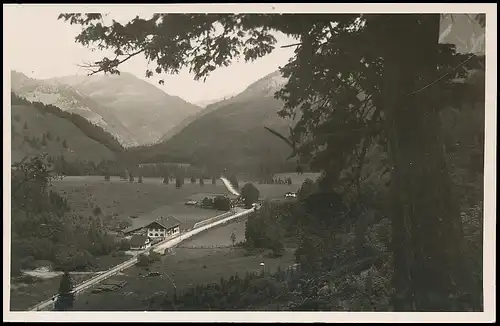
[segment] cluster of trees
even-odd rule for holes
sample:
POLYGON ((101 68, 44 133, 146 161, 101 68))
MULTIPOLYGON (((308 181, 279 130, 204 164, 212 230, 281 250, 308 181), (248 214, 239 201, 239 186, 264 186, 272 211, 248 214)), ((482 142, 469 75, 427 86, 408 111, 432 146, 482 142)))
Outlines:
POLYGON ((11 100, 13 105, 31 105, 43 114, 49 113, 72 122, 76 126, 88 137, 102 144, 115 153, 120 153, 124 151, 123 147, 116 138, 97 125, 95 125, 80 115, 64 111, 53 105, 48 105, 38 102, 30 102, 25 99, 18 96, 14 93, 11 93, 11 100))
POLYGON ((47 187, 54 176, 53 172, 48 170, 46 158, 42 155, 20 161, 12 167, 12 172, 11 226, 12 238, 11 276, 19 276, 22 269, 34 269, 38 260, 50 261, 57 270, 81 270, 90 268, 95 265, 95 256, 106 255, 117 249, 114 237, 108 234, 104 228, 99 216, 77 216, 71 211, 66 199, 47 187))
POLYGON ((214 209, 223 211, 227 211, 231 210, 231 202, 229 198, 225 196, 220 195, 213 198, 206 197, 202 199, 201 203, 201 207, 204 208, 214 209))
POLYGON ((248 248, 255 248, 270 249, 274 256, 278 257, 282 255, 284 251, 285 230, 283 227, 285 224, 283 220, 282 207, 276 203, 264 202, 260 209, 249 216, 245 226, 245 246, 248 248))
POLYGON ((102 175, 103 171, 102 163, 96 163, 92 161, 78 159, 68 160, 62 155, 57 156, 47 156, 47 162, 51 164, 53 171, 59 174, 64 175, 78 176, 87 175, 102 175))
POLYGON ((285 293, 286 287, 284 281, 287 276, 285 271, 280 271, 272 275, 261 273, 251 273, 247 272, 244 277, 239 277, 237 274, 226 279, 221 278, 219 283, 213 283, 202 285, 198 285, 182 293, 175 293, 172 295, 165 295, 161 297, 152 297, 149 302, 149 309, 153 310, 196 311, 209 311, 248 310, 252 307, 262 307, 269 303, 277 302, 280 295, 285 293))
POLYGON ((137 265, 141 267, 147 267, 151 264, 153 263, 161 260, 161 254, 158 253, 152 250, 150 250, 147 255, 145 254, 140 254, 138 257, 137 265))
MULTIPOLYGON (((54 137, 49 130, 49 132, 48 132, 44 133, 43 132, 41 140, 39 137, 32 136, 31 138, 27 135, 24 136, 23 141, 33 148, 38 149, 44 148, 44 147, 48 146, 48 142, 54 141, 59 143, 60 142, 63 149, 68 149, 68 143, 66 139, 61 140, 59 136, 54 137)), ((24 129, 28 129, 28 125, 25 121, 24 128, 24 129)))
POLYGON ((260 179, 259 180, 259 184, 284 184, 291 185, 292 183, 292 179, 289 177, 285 178, 285 179, 269 177, 270 178, 260 179))
MULTIPOLYGON (((285 103, 279 114, 284 118, 299 116, 288 137, 280 137, 289 144, 293 158, 325 173, 319 191, 306 201, 303 214, 304 246, 309 241, 313 249, 316 245, 313 237, 319 238, 318 247, 327 248, 323 257, 334 256, 336 239, 331 231, 336 228, 349 227, 356 223, 358 230, 366 229, 360 219, 365 209, 362 193, 362 178, 366 159, 376 148, 385 158, 386 173, 388 177, 385 212, 391 222, 391 247, 393 282, 392 309, 396 311, 434 311, 463 310, 465 300, 471 309, 477 309, 480 295, 475 297, 474 281, 464 254, 461 213, 454 197, 439 113, 449 106, 457 108, 465 103, 484 102, 484 73, 480 83, 462 83, 474 71, 484 71, 484 56, 458 53, 454 45, 439 43, 441 14, 283 14, 190 15, 188 24, 185 15, 155 14, 146 19, 137 17, 129 24, 102 25, 99 14, 62 14, 60 18, 83 26, 78 42, 90 47, 103 47, 119 54, 113 61, 107 58, 89 66, 96 72, 119 73, 118 65, 133 56, 143 54, 156 62, 155 72, 148 70, 147 75, 176 72, 183 66, 190 67, 196 79, 205 78, 218 67, 229 65, 237 53, 249 61, 272 53, 277 42, 272 33, 279 32, 297 39, 294 56, 280 71, 288 80, 284 87, 274 95, 285 103), (343 198, 351 197, 347 212, 336 204, 337 200, 331 189, 343 188, 343 198), (167 34, 163 32, 179 24, 186 27, 167 34), (210 32, 217 25, 223 32, 218 36, 210 32), (137 50, 132 53, 122 50, 132 46, 137 50), (172 45, 166 53, 163 45, 168 43, 172 45), (179 39, 188 40, 184 43, 174 42, 179 39)), ((475 20, 484 28, 486 15, 480 14, 468 20, 475 20)), ((327 267, 326 261, 319 266, 327 267)))

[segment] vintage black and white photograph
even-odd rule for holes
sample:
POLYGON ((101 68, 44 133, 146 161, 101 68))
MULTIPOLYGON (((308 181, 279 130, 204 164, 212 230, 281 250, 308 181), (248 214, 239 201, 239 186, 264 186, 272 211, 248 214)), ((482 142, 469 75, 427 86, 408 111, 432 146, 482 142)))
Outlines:
MULTIPOLYGON (((425 5, 386 4, 328 5, 322 10, 310 5, 251 4, 157 5, 77 5, 9 4, 4 9, 4 313, 30 312, 28 320, 51 320, 52 312, 78 312, 83 314, 54 314, 56 319, 84 320, 94 312, 114 312, 110 321, 152 320, 153 315, 170 320, 195 318, 191 312, 220 313, 275 312, 275 321, 292 320, 295 312, 325 312, 446 313, 449 320, 464 321, 457 312, 475 313, 484 320, 495 321, 494 280, 496 205, 496 4, 449 4, 424 11, 425 5), (116 312, 137 312, 137 318, 116 312)), ((198 321, 217 320, 217 317, 199 317, 198 321)))

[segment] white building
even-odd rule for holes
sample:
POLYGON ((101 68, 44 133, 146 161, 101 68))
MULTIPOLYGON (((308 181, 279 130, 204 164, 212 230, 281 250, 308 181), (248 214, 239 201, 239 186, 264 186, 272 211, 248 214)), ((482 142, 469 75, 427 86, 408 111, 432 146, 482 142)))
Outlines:
POLYGON ((152 239, 165 238, 170 236, 175 235, 180 233, 180 221, 170 215, 169 217, 163 217, 151 223, 146 226, 147 232, 147 236, 152 239))

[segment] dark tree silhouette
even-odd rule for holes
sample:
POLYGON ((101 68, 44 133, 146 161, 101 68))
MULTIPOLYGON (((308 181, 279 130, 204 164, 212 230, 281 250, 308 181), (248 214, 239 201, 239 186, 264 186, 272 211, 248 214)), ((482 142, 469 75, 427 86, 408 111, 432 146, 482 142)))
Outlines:
POLYGON ((242 187, 241 192, 241 197, 243 198, 244 202, 246 208, 251 208, 253 203, 257 202, 259 198, 260 194, 258 189, 251 183, 247 183, 242 187))
MULTIPOLYGON (((275 49, 276 40, 272 33, 278 31, 297 38, 295 55, 280 71, 289 80, 276 96, 285 102, 279 114, 284 117, 295 117, 298 110, 302 115, 294 127, 290 142, 294 144, 294 153, 313 167, 324 171, 332 182, 337 180, 342 169, 348 166, 356 166, 352 178, 357 187, 368 149, 378 143, 386 150, 391 178, 390 188, 394 273, 394 309, 398 311, 424 310, 429 311, 456 310, 465 294, 470 293, 470 274, 462 256, 463 241, 460 215, 451 195, 451 184, 445 159, 438 115, 441 108, 461 102, 464 86, 457 83, 457 79, 465 77, 471 69, 482 68, 484 57, 459 54, 453 45, 439 43, 440 14, 191 14, 155 14, 146 19, 137 17, 129 24, 102 25, 99 14, 61 14, 59 18, 84 27, 76 41, 84 45, 112 50, 116 55, 115 59, 106 58, 88 66, 94 72, 118 73, 118 66, 136 55, 143 55, 157 64, 155 71, 146 70, 147 77, 163 73, 177 73, 181 67, 191 67, 195 79, 206 78, 215 68, 229 65, 235 57, 243 56, 247 62, 266 55, 275 49), (211 32, 217 23, 224 32, 215 37, 211 32)), ((476 17, 484 27, 485 14, 476 17)))
POLYGON ((56 311, 66 311, 72 309, 74 304, 75 296, 73 292, 72 294, 73 288, 73 284, 69 272, 65 271, 61 279, 59 287, 58 294, 54 307, 56 311))

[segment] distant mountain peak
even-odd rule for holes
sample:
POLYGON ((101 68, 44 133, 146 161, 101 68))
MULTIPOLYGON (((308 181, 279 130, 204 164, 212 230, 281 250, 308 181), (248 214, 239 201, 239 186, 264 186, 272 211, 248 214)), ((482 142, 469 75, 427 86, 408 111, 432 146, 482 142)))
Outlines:
POLYGON ((128 147, 155 143, 167 132, 189 116, 198 113, 202 108, 188 102, 177 96, 171 96, 156 86, 127 72, 123 72, 119 75, 96 75, 92 76, 78 75, 67 76, 36 80, 30 79, 23 74, 12 72, 12 90, 31 101, 36 101, 57 106, 63 110, 78 114, 90 121, 100 126, 117 138, 121 144, 128 147))

